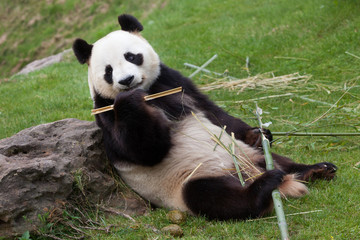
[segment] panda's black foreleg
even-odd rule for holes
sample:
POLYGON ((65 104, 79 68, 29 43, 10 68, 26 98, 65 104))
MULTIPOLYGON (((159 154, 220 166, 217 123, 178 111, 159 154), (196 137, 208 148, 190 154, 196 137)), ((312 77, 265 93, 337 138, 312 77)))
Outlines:
POLYGON ((324 162, 311 165, 301 164, 293 162, 292 160, 286 157, 276 154, 272 153, 273 158, 278 168, 287 173, 296 173, 297 179, 305 181, 308 181, 317 179, 321 179, 330 180, 334 178, 337 170, 337 167, 333 164, 328 162, 324 162))
POLYGON ((145 92, 141 90, 137 89, 138 90, 121 92, 117 96, 114 103, 114 109, 115 115, 114 124, 113 139, 117 141, 118 148, 117 149, 123 159, 131 162, 149 166, 159 163, 167 154, 171 146, 170 128, 168 120, 157 110, 148 105, 144 100, 145 92))
POLYGON ((237 178, 232 176, 212 177, 195 179, 188 182, 183 189, 183 194, 185 202, 191 211, 196 214, 205 216, 210 219, 224 220, 233 219, 246 220, 244 219, 260 217, 272 210, 272 205, 273 207, 271 192, 281 184, 285 173, 280 170, 274 169, 276 170, 267 171, 250 185, 243 187, 237 178))

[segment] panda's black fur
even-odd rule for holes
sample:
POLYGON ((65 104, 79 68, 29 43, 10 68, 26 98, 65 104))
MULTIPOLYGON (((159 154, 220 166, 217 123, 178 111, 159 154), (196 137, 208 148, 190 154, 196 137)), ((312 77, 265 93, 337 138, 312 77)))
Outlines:
MULTIPOLYGON (((156 72, 156 76, 146 88, 141 85, 147 80, 146 75, 133 87, 134 75, 121 73, 120 79, 112 79, 114 66, 104 62, 102 71, 103 79, 94 80, 97 70, 91 71, 91 60, 94 46, 79 38, 74 42, 73 49, 79 63, 89 63, 89 83, 95 109, 114 104, 114 110, 96 115, 96 122, 102 130, 107 156, 126 182, 141 195, 157 205, 187 211, 191 213, 204 215, 211 219, 243 219, 260 217, 272 209, 271 192, 278 187, 284 195, 298 197, 307 193, 306 187, 297 180, 307 181, 311 179, 331 179, 335 176, 336 166, 326 162, 312 165, 298 164, 287 158, 273 153, 276 170, 266 171, 265 162, 260 145, 260 132, 239 119, 231 116, 216 105, 205 95, 201 93, 191 81, 176 71, 159 62, 155 67, 146 69, 144 75, 156 72), (219 147, 206 145, 212 144, 212 139, 207 140, 202 124, 192 116, 192 111, 203 121, 203 125, 219 132, 226 126, 226 133, 233 133, 247 155, 262 174, 246 182, 245 186, 241 185, 234 171, 225 168, 233 168, 232 162, 219 147), (183 92, 144 102, 144 96, 179 87, 183 87, 183 92), (119 90, 99 90, 95 86, 120 84, 123 89, 119 90)), ((139 33, 144 28, 135 17, 128 15, 121 15, 118 19, 123 30, 142 38, 139 33)), ((146 53, 124 51, 123 64, 131 63, 139 67, 148 64, 146 53)), ((271 132, 264 129, 265 135, 272 140, 271 132)), ((242 172, 245 177, 249 173, 242 172)))

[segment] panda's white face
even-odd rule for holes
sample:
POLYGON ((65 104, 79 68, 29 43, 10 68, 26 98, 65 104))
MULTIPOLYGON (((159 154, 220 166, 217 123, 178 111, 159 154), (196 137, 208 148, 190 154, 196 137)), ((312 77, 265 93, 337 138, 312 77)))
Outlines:
POLYGON ((160 73, 160 61, 158 56, 151 46, 140 34, 120 30, 112 32, 106 36, 95 42, 93 46, 89 63, 88 78, 91 95, 94 97, 95 92, 106 98, 114 99, 120 91, 125 91, 136 88, 147 90, 156 79, 160 73))

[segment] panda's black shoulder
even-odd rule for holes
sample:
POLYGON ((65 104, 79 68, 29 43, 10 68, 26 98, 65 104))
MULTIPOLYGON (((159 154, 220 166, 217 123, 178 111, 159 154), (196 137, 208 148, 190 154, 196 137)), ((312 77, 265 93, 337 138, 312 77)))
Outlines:
MULTIPOLYGON (((157 92, 174 88, 181 86, 185 92, 185 94, 190 94, 195 96, 196 95, 200 93, 194 83, 188 78, 184 76, 178 71, 162 63, 160 65, 160 73, 153 87, 163 88, 161 89, 157 89, 156 88, 157 92)), ((156 92, 154 88, 154 92, 156 92)))
POLYGON ((149 94, 152 94, 171 89, 182 86, 183 90, 183 94, 191 99, 191 105, 187 106, 182 102, 182 98, 170 95, 169 97, 165 98, 161 98, 158 100, 154 100, 153 103, 159 107, 171 113, 178 118, 181 116, 183 117, 191 113, 191 111, 202 111, 213 122, 217 125, 217 120, 212 119, 215 112, 219 117, 226 113, 221 110, 216 104, 209 99, 207 95, 203 94, 198 88, 192 81, 192 80, 184 76, 178 71, 169 67, 164 64, 160 64, 160 73, 157 79, 149 89, 149 94), (196 110, 192 108, 195 106, 196 110))
POLYGON ((170 87, 176 87, 181 86, 188 81, 179 71, 173 69, 162 63, 160 65, 160 75, 158 76, 157 83, 166 85, 170 87))

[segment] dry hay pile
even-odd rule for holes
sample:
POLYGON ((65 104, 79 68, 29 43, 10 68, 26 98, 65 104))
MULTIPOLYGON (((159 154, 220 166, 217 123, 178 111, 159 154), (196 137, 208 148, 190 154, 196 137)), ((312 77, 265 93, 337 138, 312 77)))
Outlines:
POLYGON ((208 78, 216 80, 208 84, 202 85, 201 90, 205 91, 209 91, 217 89, 228 89, 233 91, 238 89, 238 92, 242 92, 247 88, 253 89, 257 87, 270 88, 279 87, 283 87, 287 86, 292 83, 296 82, 297 83, 306 83, 311 77, 311 75, 300 75, 299 73, 295 73, 279 76, 275 76, 273 72, 266 73, 260 74, 253 76, 249 76, 248 78, 238 79, 231 77, 224 77, 219 79, 208 77, 208 78))

